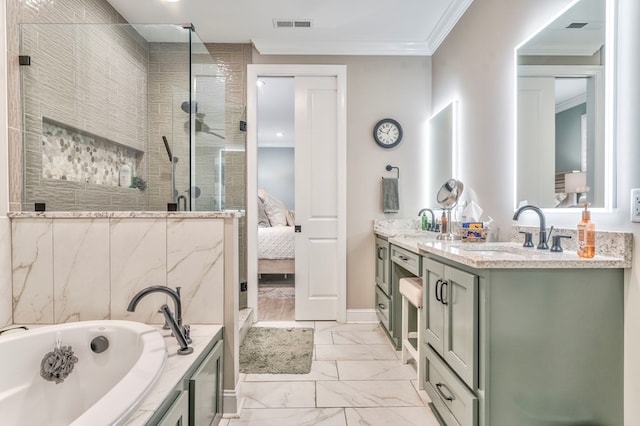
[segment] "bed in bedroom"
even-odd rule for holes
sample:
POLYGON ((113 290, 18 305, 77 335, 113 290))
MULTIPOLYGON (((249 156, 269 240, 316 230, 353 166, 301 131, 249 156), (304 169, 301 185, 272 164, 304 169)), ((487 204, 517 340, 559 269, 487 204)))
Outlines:
POLYGON ((295 274, 295 253, 294 212, 290 210, 278 199, 262 191, 258 198, 258 274, 295 274))

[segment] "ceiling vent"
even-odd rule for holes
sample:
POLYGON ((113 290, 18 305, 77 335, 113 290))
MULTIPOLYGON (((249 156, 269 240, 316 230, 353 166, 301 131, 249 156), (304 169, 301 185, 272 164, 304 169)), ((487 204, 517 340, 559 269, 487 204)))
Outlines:
POLYGON ((566 27, 568 29, 580 29, 584 27, 589 23, 586 22, 573 22, 566 27))
POLYGON ((283 19, 274 19, 273 22, 274 28, 311 28, 312 24, 311 20, 305 20, 283 19))

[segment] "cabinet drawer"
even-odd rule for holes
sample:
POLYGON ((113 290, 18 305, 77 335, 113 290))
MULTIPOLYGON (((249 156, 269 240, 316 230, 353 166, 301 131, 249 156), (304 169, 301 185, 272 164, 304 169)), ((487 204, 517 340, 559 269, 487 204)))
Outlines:
POLYGON ((376 313, 379 320, 384 326, 388 331, 391 331, 391 301, 390 297, 385 294, 379 287, 376 287, 375 299, 376 307, 376 313))
POLYGON ((448 426, 456 425, 465 426, 477 426, 478 420, 478 399, 465 385, 446 365, 430 346, 424 344, 423 349, 426 353, 425 384, 425 389, 439 413, 448 426))
POLYGON ((391 258, 393 262, 401 266, 408 271, 412 273, 416 276, 422 276, 421 265, 421 256, 396 246, 391 245, 391 258))

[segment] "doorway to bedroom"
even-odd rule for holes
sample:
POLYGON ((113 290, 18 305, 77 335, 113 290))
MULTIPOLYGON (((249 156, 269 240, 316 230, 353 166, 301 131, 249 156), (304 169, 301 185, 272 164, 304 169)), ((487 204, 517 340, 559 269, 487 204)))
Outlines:
POLYGON ((258 117, 257 128, 258 237, 258 298, 257 321, 293 321, 295 317, 295 241, 294 236, 295 210, 295 82, 292 76, 265 76, 258 79, 257 104, 258 117))
MULTIPOLYGON (((265 287, 271 284, 280 285, 275 293, 284 306, 282 288, 293 285, 294 320, 299 321, 330 320, 346 321, 346 67, 342 65, 276 65, 253 64, 247 68, 247 255, 248 307, 252 323, 261 318, 259 299, 260 280, 265 287), (289 115, 293 114, 293 147, 289 147, 289 159, 294 159, 292 167, 273 164, 267 167, 267 173, 275 176, 285 173, 293 173, 293 192, 281 192, 279 198, 259 176, 259 167, 262 171, 265 163, 257 158, 274 152, 258 142, 258 129, 275 108, 258 108, 260 92, 268 86, 293 81, 293 103, 289 103, 289 115), (270 226, 263 229, 274 228, 272 219, 268 213, 275 215, 278 231, 292 233, 294 241, 294 258, 262 259, 258 254, 259 214, 266 215, 270 226), (264 275, 279 275, 285 281, 267 282, 264 275), (258 197, 258 189, 264 190, 264 196, 258 197), (286 197, 294 198, 288 203, 286 197)), ((277 138, 286 138, 286 131, 273 129, 269 132, 277 138)), ((280 88, 279 94, 286 93, 287 89, 280 88)))

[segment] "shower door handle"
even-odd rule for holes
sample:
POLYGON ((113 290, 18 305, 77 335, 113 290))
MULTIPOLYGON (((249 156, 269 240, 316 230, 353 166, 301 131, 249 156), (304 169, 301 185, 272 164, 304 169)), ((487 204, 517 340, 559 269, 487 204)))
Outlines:
POLYGON ((295 233, 299 233, 303 232, 300 230, 302 229, 301 225, 295 225, 294 230, 295 233))

